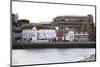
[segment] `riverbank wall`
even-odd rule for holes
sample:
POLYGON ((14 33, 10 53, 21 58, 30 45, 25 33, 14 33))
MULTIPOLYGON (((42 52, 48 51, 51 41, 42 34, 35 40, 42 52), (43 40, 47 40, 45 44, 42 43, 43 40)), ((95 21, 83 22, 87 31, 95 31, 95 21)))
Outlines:
POLYGON ((19 49, 32 48, 96 48, 96 43, 94 42, 79 42, 81 43, 77 42, 44 42, 46 43, 42 42, 37 42, 39 43, 21 43, 23 44, 18 43, 12 44, 12 48, 15 49, 19 49))

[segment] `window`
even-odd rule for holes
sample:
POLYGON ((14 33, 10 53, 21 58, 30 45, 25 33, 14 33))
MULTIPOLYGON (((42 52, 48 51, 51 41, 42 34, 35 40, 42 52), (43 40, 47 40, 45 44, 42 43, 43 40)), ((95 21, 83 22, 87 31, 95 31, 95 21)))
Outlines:
POLYGON ((65 21, 69 21, 69 19, 65 19, 65 21))
POLYGON ((76 19, 70 19, 71 22, 76 22, 78 20, 76 19))
POLYGON ((61 21, 65 21, 65 19, 61 19, 61 21))
POLYGON ((79 20, 77 20, 81 22, 85 20, 81 19, 79 20))

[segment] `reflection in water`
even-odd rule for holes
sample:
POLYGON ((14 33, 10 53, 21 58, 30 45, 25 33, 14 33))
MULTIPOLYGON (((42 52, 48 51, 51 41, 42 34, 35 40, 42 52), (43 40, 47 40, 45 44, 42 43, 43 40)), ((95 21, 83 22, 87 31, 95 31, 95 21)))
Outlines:
POLYGON ((34 64, 39 64, 52 63, 67 62, 73 62, 78 61, 85 58, 90 56, 91 54, 95 54, 95 49, 93 48, 82 48, 84 49, 80 48, 76 48, 72 49, 73 48, 67 49, 69 48, 63 49, 49 48, 45 48, 47 49, 20 49, 12 50, 12 65, 19 65, 34 64))

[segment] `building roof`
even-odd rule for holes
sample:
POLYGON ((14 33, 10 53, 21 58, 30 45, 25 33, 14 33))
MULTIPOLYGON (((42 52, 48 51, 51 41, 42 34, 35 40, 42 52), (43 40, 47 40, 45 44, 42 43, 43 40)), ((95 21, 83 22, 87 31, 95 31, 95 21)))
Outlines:
POLYGON ((53 19, 52 23, 65 23, 63 22, 70 23, 78 23, 84 21, 89 21, 93 22, 93 16, 92 15, 82 16, 68 16, 64 15, 66 16, 58 16, 53 19))
POLYGON ((94 17, 90 14, 86 15, 88 16, 83 16, 71 15, 67 16, 69 15, 58 16, 54 18, 83 18, 94 17))

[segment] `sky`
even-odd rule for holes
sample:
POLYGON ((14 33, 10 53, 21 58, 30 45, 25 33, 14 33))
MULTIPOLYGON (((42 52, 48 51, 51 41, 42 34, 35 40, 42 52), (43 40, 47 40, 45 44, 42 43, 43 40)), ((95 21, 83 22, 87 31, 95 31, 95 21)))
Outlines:
POLYGON ((53 20, 53 18, 57 17, 58 16, 87 16, 89 14, 93 15, 94 22, 95 24, 95 7, 89 6, 83 6, 69 5, 55 4, 40 3, 36 3, 22 2, 13 1, 12 4, 12 13, 16 14, 17 12, 18 16, 18 19, 26 19, 30 20, 31 23, 47 22, 49 22, 53 20))

